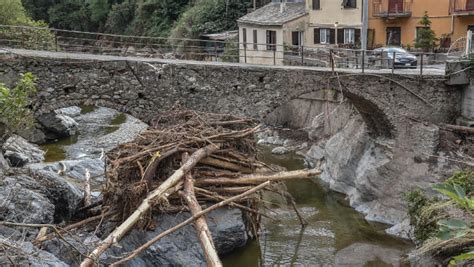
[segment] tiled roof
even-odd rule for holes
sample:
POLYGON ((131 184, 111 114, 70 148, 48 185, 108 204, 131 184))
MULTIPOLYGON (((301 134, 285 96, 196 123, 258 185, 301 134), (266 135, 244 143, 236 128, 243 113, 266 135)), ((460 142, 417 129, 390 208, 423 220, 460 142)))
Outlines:
POLYGON ((305 3, 286 3, 286 7, 281 13, 280 3, 270 3, 238 19, 238 23, 243 23, 263 25, 281 25, 285 23, 295 19, 303 16, 307 14, 305 7, 305 3))

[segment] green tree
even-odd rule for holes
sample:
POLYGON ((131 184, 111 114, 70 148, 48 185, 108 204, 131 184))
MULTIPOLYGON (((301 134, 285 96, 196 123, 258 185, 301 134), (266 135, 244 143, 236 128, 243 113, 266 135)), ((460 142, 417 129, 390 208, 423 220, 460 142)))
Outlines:
POLYGON ((199 0, 189 9, 181 15, 174 28, 171 35, 175 38, 197 38, 204 33, 214 33, 229 30, 237 29, 237 19, 245 14, 247 10, 251 5, 252 1, 246 0, 199 0))
POLYGON ((49 8, 48 12, 49 18, 49 23, 53 28, 83 31, 92 31, 97 30, 94 28, 95 24, 91 20, 91 13, 86 2, 81 0, 64 0, 59 3, 49 8))
MULTIPOLYGON (((54 47, 54 35, 47 29, 17 28, 0 28, 0 39, 5 40, 2 42, 10 46, 20 46, 23 48, 33 48, 50 49, 54 47)), ((47 24, 42 21, 34 21, 28 16, 25 9, 24 9, 20 0, 0 0, 0 24, 9 25, 40 27, 47 27, 47 24)))
POLYGON ((434 32, 431 28, 431 21, 428 15, 428 11, 425 11, 424 15, 420 21, 419 23, 423 26, 417 30, 417 36, 415 42, 415 47, 417 48, 421 48, 425 51, 428 51, 432 49, 436 46, 437 38, 434 32))
POLYGON ((121 3, 117 3, 111 6, 111 10, 108 15, 105 27, 105 31, 109 33, 121 34, 125 34, 129 25, 133 21, 134 17, 135 9, 135 0, 129 0, 121 3))
POLYGON ((0 128, 3 128, 3 133, 0 137, 0 143, 2 143, 8 135, 22 128, 26 128, 32 124, 34 120, 32 112, 28 107, 31 103, 31 97, 36 91, 36 83, 35 85, 36 77, 31 73, 25 73, 14 87, 10 89, 3 84, 0 84, 0 128))

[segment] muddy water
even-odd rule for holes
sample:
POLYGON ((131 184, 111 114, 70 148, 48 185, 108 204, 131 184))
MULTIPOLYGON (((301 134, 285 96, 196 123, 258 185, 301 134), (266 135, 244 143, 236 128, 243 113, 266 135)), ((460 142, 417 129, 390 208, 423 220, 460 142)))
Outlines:
MULTIPOLYGON (((271 215, 280 219, 279 222, 268 221, 264 223, 265 229, 259 241, 254 241, 224 258, 224 265, 228 267, 239 266, 407 266, 403 262, 404 254, 412 248, 412 244, 385 234, 386 225, 366 222, 363 216, 348 206, 343 195, 328 191, 315 180, 313 181, 299 181, 287 183, 288 190, 295 198, 298 208, 309 223, 305 228, 301 227, 297 218, 293 211, 287 208, 277 208, 273 210, 277 213, 271 215)), ((294 153, 281 156, 272 155, 269 147, 261 147, 263 161, 285 167, 289 170, 304 169, 303 159, 294 153)))

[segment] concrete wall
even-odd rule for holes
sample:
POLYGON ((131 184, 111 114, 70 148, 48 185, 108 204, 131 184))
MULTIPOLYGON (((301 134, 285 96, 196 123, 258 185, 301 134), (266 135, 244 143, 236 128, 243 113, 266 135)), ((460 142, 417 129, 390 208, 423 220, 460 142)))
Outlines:
POLYGON ((470 120, 474 121, 474 80, 471 80, 471 82, 469 86, 464 89, 463 95, 462 112, 462 116, 469 120, 470 120))

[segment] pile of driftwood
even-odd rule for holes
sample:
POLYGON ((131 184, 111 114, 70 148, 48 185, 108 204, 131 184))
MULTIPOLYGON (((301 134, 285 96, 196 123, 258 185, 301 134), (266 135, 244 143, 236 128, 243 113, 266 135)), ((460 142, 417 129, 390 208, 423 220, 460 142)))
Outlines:
MULTIPOLYGON (((143 229, 153 227, 152 214, 175 212, 185 210, 193 215, 183 222, 163 232, 113 264, 122 264, 132 259, 163 237, 190 223, 194 223, 208 266, 221 266, 204 215, 213 210, 227 205, 239 208, 245 213, 254 232, 258 230, 260 218, 264 214, 259 211, 261 196, 258 191, 265 188, 271 190, 270 185, 275 182, 287 180, 308 178, 319 174, 318 170, 303 170, 287 172, 277 172, 257 159, 257 150, 254 134, 260 129, 255 121, 228 115, 201 113, 193 111, 176 109, 156 117, 152 122, 150 128, 132 142, 122 145, 108 154, 107 182, 103 190, 103 200, 101 204, 101 215, 91 217, 77 224, 82 224, 112 215, 120 220, 121 224, 97 245, 80 266, 92 266, 99 257, 104 252, 113 244, 120 241, 128 231, 135 227, 143 229)), ((87 185, 84 203, 91 203, 87 185)), ((39 242, 49 237, 40 237, 39 242)), ((78 226, 73 224, 69 229, 78 226)))

